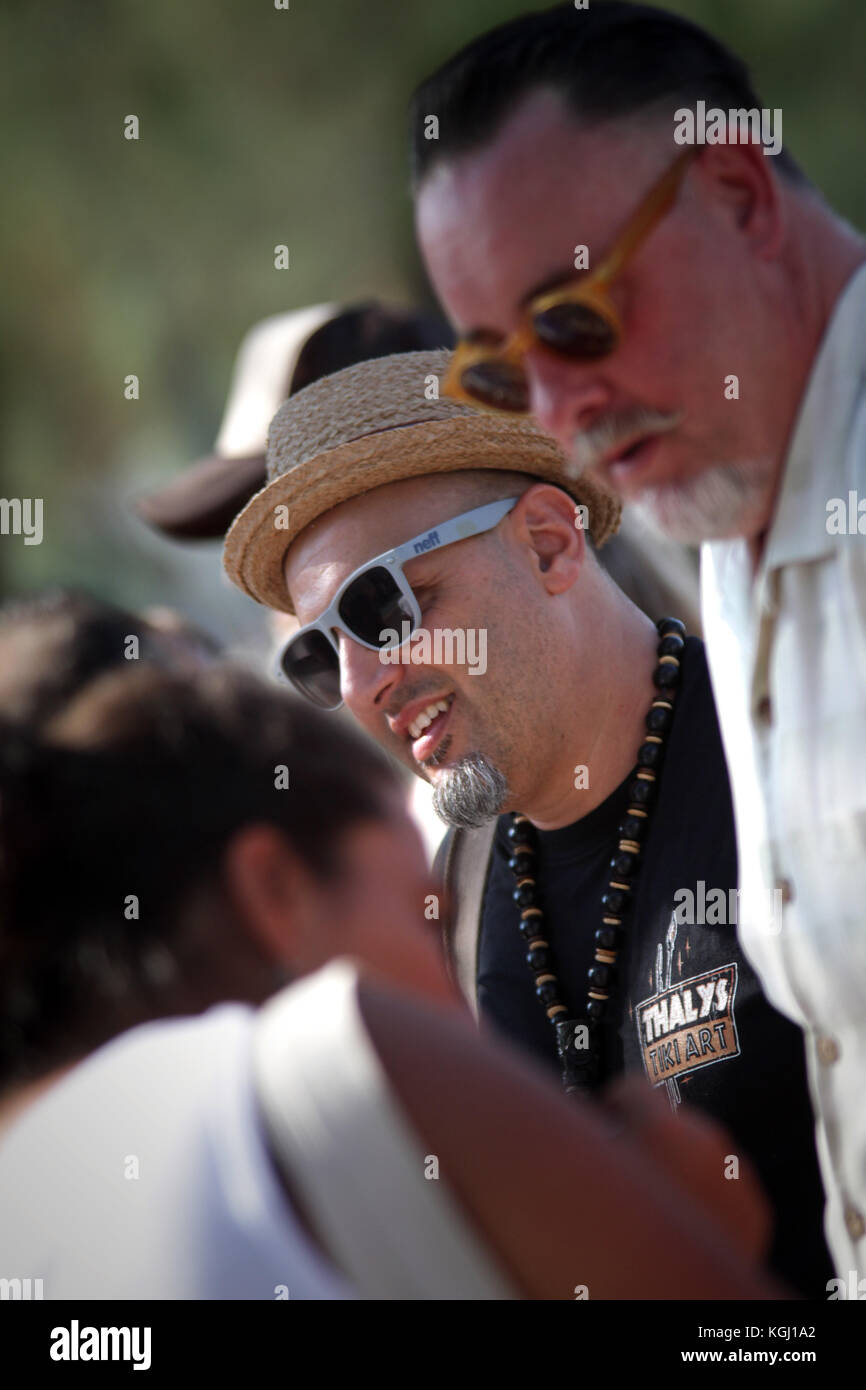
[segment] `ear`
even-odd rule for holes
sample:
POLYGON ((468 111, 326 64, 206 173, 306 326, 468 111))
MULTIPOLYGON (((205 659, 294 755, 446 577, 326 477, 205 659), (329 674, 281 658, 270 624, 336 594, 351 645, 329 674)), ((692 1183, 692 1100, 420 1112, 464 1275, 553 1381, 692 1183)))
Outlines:
POLYGON ((317 882, 291 847, 286 837, 273 825, 259 824, 246 827, 234 835, 227 848, 223 862, 224 881, 233 907, 244 930, 253 940, 267 960, 288 966, 294 973, 314 967, 309 963, 310 950, 317 946, 321 950, 315 904, 319 890, 317 882))
POLYGON ((552 595, 566 592, 578 579, 587 557, 585 538, 577 505, 560 487, 547 484, 537 484, 526 490, 511 514, 513 530, 516 536, 527 548, 543 587, 552 595))
POLYGON ((740 235, 746 238, 753 252, 763 259, 770 260, 778 256, 784 243, 787 225, 784 202, 778 177, 772 170, 773 157, 764 155, 761 144, 745 143, 741 144, 706 146, 696 164, 696 174, 702 180, 706 194, 722 212, 730 217, 740 235))

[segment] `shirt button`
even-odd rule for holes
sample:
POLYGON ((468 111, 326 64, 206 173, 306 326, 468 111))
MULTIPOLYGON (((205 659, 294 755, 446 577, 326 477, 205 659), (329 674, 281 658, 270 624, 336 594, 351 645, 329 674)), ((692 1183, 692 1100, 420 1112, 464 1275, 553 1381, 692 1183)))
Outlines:
POLYGON ((836 1062, 839 1058, 840 1052, 839 1047, 835 1039, 827 1035, 820 1035, 817 1040, 817 1050, 818 1056, 821 1062, 826 1065, 830 1065, 836 1062))
POLYGON ((866 1222, 861 1212, 851 1204, 846 1206, 844 1215, 845 1223, 849 1235, 853 1241, 857 1241, 861 1239, 866 1231, 866 1222))
POLYGON ((776 881, 775 886, 776 891, 780 894, 781 901, 783 905, 788 905, 794 900, 794 887, 790 879, 783 878, 776 881))
POLYGON ((770 724, 772 720, 772 703, 769 697, 765 695, 758 701, 757 708, 757 714, 760 721, 765 724, 770 724))

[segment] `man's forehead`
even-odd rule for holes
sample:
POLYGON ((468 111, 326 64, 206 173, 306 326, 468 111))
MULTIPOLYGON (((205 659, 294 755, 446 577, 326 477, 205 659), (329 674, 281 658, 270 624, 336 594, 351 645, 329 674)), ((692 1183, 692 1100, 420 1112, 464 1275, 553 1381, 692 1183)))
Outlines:
POLYGON ((466 483, 457 474, 439 474, 387 484, 342 503, 324 514, 300 533, 288 551, 285 563, 286 582, 295 601, 306 592, 334 586, 334 579, 344 577, 375 556, 408 540, 461 510, 461 496, 466 496, 466 483))
POLYGON ((438 289, 445 291, 458 331, 482 328, 506 330, 525 299, 573 271, 577 245, 588 246, 590 267, 600 261, 633 208, 643 186, 648 186, 667 155, 658 148, 661 142, 636 123, 612 122, 589 126, 572 115, 559 95, 546 88, 529 92, 487 145, 435 167, 418 196, 418 233, 438 289))

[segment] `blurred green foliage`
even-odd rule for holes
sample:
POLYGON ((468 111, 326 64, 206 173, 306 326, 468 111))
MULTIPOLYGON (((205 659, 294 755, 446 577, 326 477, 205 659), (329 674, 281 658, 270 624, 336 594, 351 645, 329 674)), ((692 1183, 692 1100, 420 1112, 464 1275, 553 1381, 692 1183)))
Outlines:
MULTIPOLYGON (((174 602, 210 620, 239 602, 219 581, 218 547, 208 547, 206 575, 188 593, 177 547, 150 536, 130 515, 129 500, 212 446, 235 352, 243 332, 259 317, 320 300, 380 296, 405 303, 428 294, 413 242, 407 180, 405 108, 413 84, 461 43, 507 17, 546 5, 525 0, 292 0, 289 11, 276 10, 271 0, 69 0, 47 4, 6 0, 0 12, 0 41, 6 64, 1 101, 4 170, 2 376, 3 495, 46 498, 46 542, 37 548, 6 537, 0 544, 0 593, 57 581, 78 582, 126 603, 174 602), (123 377, 134 371, 141 379, 141 400, 124 400, 123 377), (291 270, 274 270, 273 247, 290 245, 291 270), (140 140, 123 139, 124 116, 140 119, 140 140)), ((784 110, 784 140, 840 212, 865 225, 863 57, 866 52, 866 4, 861 0, 695 0, 669 7, 707 24, 751 62, 764 103, 784 110)))

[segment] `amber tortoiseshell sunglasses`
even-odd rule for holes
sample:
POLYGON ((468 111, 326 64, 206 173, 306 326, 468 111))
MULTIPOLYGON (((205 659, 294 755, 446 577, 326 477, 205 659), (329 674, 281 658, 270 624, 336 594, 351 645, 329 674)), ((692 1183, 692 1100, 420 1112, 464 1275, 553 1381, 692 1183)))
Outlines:
POLYGON ((610 355, 622 337, 622 325, 608 293, 610 285, 651 230, 671 208, 691 159, 699 152, 693 146, 678 157, 647 194, 619 236, 607 257, 595 271, 582 274, 529 300, 519 326, 507 339, 491 341, 488 335, 471 335, 457 342, 441 389, 444 396, 494 411, 515 414, 527 413, 529 406, 529 385, 523 365, 524 353, 536 344, 573 360, 588 361, 610 355))

